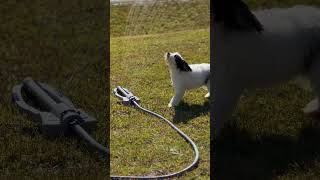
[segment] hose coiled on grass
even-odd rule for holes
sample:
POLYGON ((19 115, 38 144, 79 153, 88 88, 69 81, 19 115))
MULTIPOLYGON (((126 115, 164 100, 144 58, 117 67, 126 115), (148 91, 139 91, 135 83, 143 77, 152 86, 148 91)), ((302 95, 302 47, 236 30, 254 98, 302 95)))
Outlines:
MULTIPOLYGON (((146 113, 156 117, 164 121, 179 134, 184 140, 190 144, 194 152, 194 159, 192 163, 190 165, 179 171, 164 175, 154 176, 129 176, 111 175, 110 178, 114 180, 119 179, 168 179, 170 178, 179 176, 191 170, 196 167, 199 161, 200 157, 198 148, 194 142, 183 132, 178 128, 171 122, 162 116, 158 114, 140 106, 134 97, 135 96, 132 96, 128 99, 130 100, 130 104, 142 111, 146 113)), ((109 149, 105 147, 97 142, 79 125, 74 125, 72 126, 71 126, 74 131, 88 143, 93 147, 97 149, 100 152, 106 155, 110 155, 109 149)))
POLYGON ((183 169, 177 172, 174 172, 166 175, 152 176, 125 176, 111 175, 110 177, 115 180, 116 179, 168 179, 170 178, 179 176, 191 170, 196 167, 199 161, 200 157, 198 148, 194 142, 183 132, 178 128, 171 122, 162 116, 158 114, 140 106, 137 102, 133 100, 132 102, 134 106, 144 112, 154 116, 162 120, 168 124, 171 127, 185 140, 191 145, 194 152, 194 159, 192 163, 190 165, 183 169))

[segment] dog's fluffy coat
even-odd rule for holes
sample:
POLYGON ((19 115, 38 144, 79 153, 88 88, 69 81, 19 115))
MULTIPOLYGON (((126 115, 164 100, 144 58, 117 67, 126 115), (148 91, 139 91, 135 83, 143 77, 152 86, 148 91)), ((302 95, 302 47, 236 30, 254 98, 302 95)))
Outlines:
POLYGON ((171 79, 172 84, 174 88, 175 94, 172 98, 168 105, 169 107, 176 106, 177 106, 183 97, 184 93, 188 90, 201 87, 202 86, 206 86, 209 91, 205 96, 205 97, 209 97, 210 95, 210 64, 203 63, 201 64, 192 64, 188 65, 186 61, 183 58, 178 52, 174 52, 174 53, 167 52, 166 54, 165 52, 165 59, 168 65, 170 73, 171 79))
POLYGON ((212 116, 215 123, 215 129, 211 129, 218 137, 222 127, 231 117, 232 113, 243 90, 249 88, 265 87, 286 81, 301 75, 305 75, 309 77, 314 87, 315 92, 320 96, 320 9, 307 6, 297 6, 285 9, 276 8, 267 10, 262 10, 251 13, 246 5, 240 0, 214 0, 213 5, 212 50, 213 60, 212 86, 213 94, 212 116))

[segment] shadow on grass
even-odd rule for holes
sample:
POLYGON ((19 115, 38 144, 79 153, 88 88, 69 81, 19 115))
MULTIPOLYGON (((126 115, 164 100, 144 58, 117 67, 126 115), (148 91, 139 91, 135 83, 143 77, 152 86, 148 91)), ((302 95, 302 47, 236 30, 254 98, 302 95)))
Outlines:
MULTIPOLYGON (((32 137, 33 138, 37 136, 43 136, 46 140, 51 141, 56 141, 54 142, 63 144, 66 143, 63 141, 76 141, 76 144, 79 149, 84 153, 90 156, 95 160, 99 160, 108 158, 108 157, 103 155, 103 154, 98 152, 97 149, 96 149, 85 142, 84 139, 80 138, 79 136, 72 132, 67 133, 67 134, 55 137, 51 137, 46 135, 41 132, 40 127, 36 128, 24 127, 21 130, 23 135, 26 136, 32 137)), ((102 143, 103 146, 106 143, 102 143)), ((64 145, 68 146, 68 144, 66 144, 64 145)), ((87 132, 90 133, 90 131, 87 132)))
POLYGON ((228 128, 225 132, 226 134, 217 142, 212 143, 215 150, 213 166, 215 167, 214 172, 215 179, 223 180, 236 179, 272 179, 277 176, 285 174, 290 168, 298 168, 303 171, 307 171, 310 167, 314 166, 314 161, 320 153, 320 145, 319 141, 320 137, 320 123, 315 126, 308 125, 303 128, 299 136, 295 139, 291 137, 278 135, 264 136, 258 139, 255 139, 246 132, 235 128, 228 128))
POLYGON ((195 104, 190 105, 184 102, 182 102, 178 105, 180 106, 175 107, 175 114, 173 118, 173 122, 176 123, 186 123, 190 120, 201 115, 209 113, 210 105, 209 101, 206 101, 203 105, 195 104))

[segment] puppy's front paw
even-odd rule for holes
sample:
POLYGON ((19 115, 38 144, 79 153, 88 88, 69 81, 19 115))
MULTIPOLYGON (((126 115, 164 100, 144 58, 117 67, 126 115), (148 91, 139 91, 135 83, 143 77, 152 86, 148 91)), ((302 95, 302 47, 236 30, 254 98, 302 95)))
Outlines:
POLYGON ((169 102, 168 107, 171 108, 172 106, 171 102, 170 104, 169 102))
POLYGON ((203 97, 208 98, 210 97, 210 93, 208 93, 203 97))

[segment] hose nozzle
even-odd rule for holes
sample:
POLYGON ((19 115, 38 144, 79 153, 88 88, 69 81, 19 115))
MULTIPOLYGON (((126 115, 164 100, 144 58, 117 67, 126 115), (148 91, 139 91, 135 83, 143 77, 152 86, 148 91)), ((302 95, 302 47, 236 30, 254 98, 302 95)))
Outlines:
POLYGON ((113 91, 114 94, 121 100, 123 104, 129 106, 127 105, 132 105, 134 104, 133 101, 137 102, 138 104, 140 101, 141 100, 137 97, 132 94, 134 93, 132 93, 127 89, 120 86, 117 86, 113 91))

